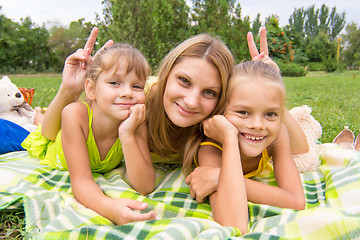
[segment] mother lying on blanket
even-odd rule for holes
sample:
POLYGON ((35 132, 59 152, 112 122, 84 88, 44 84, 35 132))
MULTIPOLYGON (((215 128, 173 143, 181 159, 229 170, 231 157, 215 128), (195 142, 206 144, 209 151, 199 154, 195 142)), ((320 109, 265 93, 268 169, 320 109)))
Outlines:
MULTIPOLYGON (((224 44, 218 39, 202 34, 191 38, 185 41, 172 50, 163 60, 158 76, 158 82, 152 87, 147 100, 147 113, 149 145, 153 162, 172 162, 183 163, 185 173, 190 173, 194 155, 198 150, 200 142, 204 139, 201 129, 202 121, 219 113, 224 104, 227 82, 233 67, 234 61, 231 53, 224 44)), ((244 233, 247 231, 247 203, 246 192, 243 178, 239 177, 239 173, 230 168, 226 171, 221 171, 219 175, 227 175, 231 181, 219 182, 218 189, 222 188, 231 189, 226 196, 217 196, 218 204, 214 205, 215 199, 210 202, 214 212, 222 212, 223 214, 213 216, 215 221, 223 225, 237 227, 244 233), (240 199, 234 207, 228 199, 240 199)), ((49 139, 54 140, 61 127, 61 112, 65 106, 77 100, 83 89, 82 80, 86 71, 85 58, 71 64, 66 63, 63 75, 63 81, 57 94, 47 111, 42 128, 42 134, 49 139)), ((288 126, 293 154, 307 151, 307 143, 300 127, 292 117, 287 112, 284 123, 288 126)), ((123 223, 150 219, 131 211, 127 211, 123 223)), ((263 60, 264 53, 259 54, 251 37, 249 44, 250 52, 254 60, 263 60)), ((90 54, 96 39, 97 32, 96 27, 92 32, 84 48, 90 54)), ((266 32, 264 28, 261 32, 261 51, 267 53, 266 32)), ((125 206, 130 210, 136 208, 133 200, 131 204, 125 206)), ((91 58, 88 53, 86 60, 90 62, 91 58)), ((111 40, 105 45, 112 45, 111 40)))

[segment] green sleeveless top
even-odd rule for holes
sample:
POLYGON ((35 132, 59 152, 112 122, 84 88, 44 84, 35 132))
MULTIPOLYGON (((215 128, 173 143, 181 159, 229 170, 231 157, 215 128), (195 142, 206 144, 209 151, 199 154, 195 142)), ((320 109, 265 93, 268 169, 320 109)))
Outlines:
MULTIPOLYGON (((22 146, 32 155, 39 158, 42 158, 40 162, 41 164, 48 165, 54 168, 64 170, 68 170, 65 158, 63 152, 61 141, 61 129, 58 134, 55 141, 51 141, 47 139, 41 135, 41 126, 34 132, 29 134, 29 136, 23 141, 22 146)), ((87 103, 83 102, 86 106, 88 110, 89 122, 89 132, 88 137, 86 142, 88 151, 90 166, 92 172, 103 173, 107 172, 113 169, 119 165, 123 158, 123 153, 119 137, 113 146, 112 146, 104 160, 100 160, 100 155, 95 140, 92 130, 92 125, 93 113, 87 103)))

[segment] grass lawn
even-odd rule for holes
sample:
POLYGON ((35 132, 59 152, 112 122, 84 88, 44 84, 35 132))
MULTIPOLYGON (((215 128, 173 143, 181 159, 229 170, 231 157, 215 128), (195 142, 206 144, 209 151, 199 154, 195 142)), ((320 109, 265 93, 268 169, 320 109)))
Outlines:
MULTIPOLYGON (((311 72, 305 77, 299 77, 295 78, 289 77, 284 78, 287 89, 288 101, 288 109, 298 106, 307 105, 313 109, 312 114, 321 124, 323 133, 320 139, 321 143, 329 142, 347 125, 356 135, 359 133, 360 125, 359 94, 360 96, 360 71, 344 71, 346 72, 328 74, 321 72, 311 72)), ((33 107, 38 106, 47 107, 55 95, 61 82, 61 75, 57 74, 48 75, 43 74, 31 76, 8 76, 18 87, 35 88, 35 93, 32 104, 33 107)), ((21 212, 0 212, 0 239, 21 239, 24 235, 24 214, 21 212)))

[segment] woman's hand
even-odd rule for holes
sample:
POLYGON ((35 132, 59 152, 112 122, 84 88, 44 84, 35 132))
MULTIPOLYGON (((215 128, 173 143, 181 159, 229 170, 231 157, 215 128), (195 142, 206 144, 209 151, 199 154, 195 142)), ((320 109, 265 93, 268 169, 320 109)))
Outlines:
POLYGON ((204 202, 206 197, 213 193, 217 190, 218 183, 220 171, 220 168, 209 166, 200 166, 196 168, 195 168, 193 172, 188 175, 185 180, 185 183, 190 186, 189 187, 191 197, 195 199, 198 203, 202 203, 204 202))

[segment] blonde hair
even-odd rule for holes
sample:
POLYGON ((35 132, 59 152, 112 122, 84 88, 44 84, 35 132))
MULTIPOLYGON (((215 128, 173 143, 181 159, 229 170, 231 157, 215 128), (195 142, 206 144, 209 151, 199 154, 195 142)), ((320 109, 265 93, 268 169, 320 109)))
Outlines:
POLYGON ((109 47, 106 47, 96 54, 92 63, 88 71, 87 72, 86 79, 90 79, 95 82, 103 71, 108 71, 114 66, 116 66, 115 71, 120 67, 121 61, 119 61, 120 56, 126 58, 127 65, 126 74, 134 70, 136 75, 140 80, 145 81, 150 74, 150 68, 148 63, 146 59, 139 50, 127 44, 116 43, 109 47))
POLYGON ((237 87, 241 87, 240 83, 249 81, 254 82, 265 84, 269 84, 273 86, 277 87, 280 93, 281 105, 281 116, 283 116, 283 110, 285 109, 286 95, 286 91, 284 83, 282 78, 278 70, 274 67, 268 64, 258 61, 248 61, 234 66, 233 71, 231 75, 226 93, 227 99, 226 97, 226 102, 225 107, 230 99, 232 95, 233 90, 237 87))
POLYGON ((200 34, 186 40, 171 51, 163 60, 160 66, 160 70, 158 76, 158 82, 155 90, 150 92, 147 104, 147 114, 149 138, 149 146, 151 151, 163 157, 169 157, 170 154, 180 154, 180 159, 183 158, 183 171, 186 173, 190 171, 193 161, 193 157, 197 152, 199 145, 203 138, 201 130, 201 122, 185 128, 179 127, 172 123, 166 114, 163 104, 163 98, 169 74, 173 67, 187 57, 196 57, 207 60, 218 69, 221 80, 221 91, 217 105, 208 117, 210 117, 218 113, 225 103, 225 91, 227 87, 228 79, 234 64, 234 60, 232 54, 226 46, 220 39, 212 37, 207 34, 200 34))

